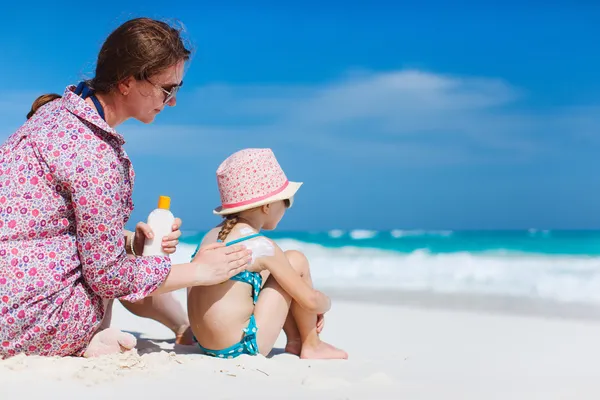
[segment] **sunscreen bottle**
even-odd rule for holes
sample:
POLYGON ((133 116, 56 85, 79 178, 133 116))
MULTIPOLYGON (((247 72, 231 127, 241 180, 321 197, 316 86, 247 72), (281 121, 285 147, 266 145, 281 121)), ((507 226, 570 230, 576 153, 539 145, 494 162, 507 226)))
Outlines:
POLYGON ((147 224, 151 227, 154 237, 151 239, 146 238, 142 255, 145 256, 167 256, 169 255, 162 250, 162 239, 171 233, 175 218, 174 217, 170 210, 170 197, 166 196, 159 196, 158 204, 157 208, 150 213, 147 220, 147 224))

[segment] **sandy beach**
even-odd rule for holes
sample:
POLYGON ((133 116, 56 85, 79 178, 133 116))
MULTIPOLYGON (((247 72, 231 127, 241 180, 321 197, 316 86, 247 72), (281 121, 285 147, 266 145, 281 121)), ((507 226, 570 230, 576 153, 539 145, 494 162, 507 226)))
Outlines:
MULTIPOLYGON (((395 297, 382 292, 334 293, 334 306, 327 316, 323 339, 347 350, 351 359, 328 361, 303 360, 281 352, 286 337, 280 336, 276 349, 269 358, 244 356, 231 360, 218 360, 201 355, 194 346, 174 346, 171 332, 154 321, 135 317, 117 303, 114 312, 114 325, 138 336, 138 349, 125 354, 89 360, 75 358, 59 359, 21 356, 0 362, 2 399, 25 398, 30 395, 67 399, 75 398, 98 399, 126 396, 155 399, 186 395, 215 399, 252 398, 260 399, 400 399, 600 399, 600 345, 600 321, 591 308, 569 318, 569 308, 515 301, 496 301, 495 307, 473 297, 399 293, 395 297)), ((176 296, 185 302, 184 292, 176 292, 176 296)))

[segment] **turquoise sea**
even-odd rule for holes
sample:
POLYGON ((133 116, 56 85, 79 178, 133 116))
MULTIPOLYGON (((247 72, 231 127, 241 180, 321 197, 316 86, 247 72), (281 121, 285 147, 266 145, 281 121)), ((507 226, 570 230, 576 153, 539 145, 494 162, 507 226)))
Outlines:
MULTIPOLYGON (((600 231, 534 230, 536 229, 507 231, 398 230, 386 231, 350 230, 333 230, 325 232, 264 232, 285 249, 300 249, 307 255, 311 264, 313 278, 316 285, 341 289, 350 288, 428 291, 438 293, 448 293, 514 296, 568 302, 600 303, 600 231)), ((187 261, 201 238, 204 232, 184 232, 180 248, 173 261, 187 261)))

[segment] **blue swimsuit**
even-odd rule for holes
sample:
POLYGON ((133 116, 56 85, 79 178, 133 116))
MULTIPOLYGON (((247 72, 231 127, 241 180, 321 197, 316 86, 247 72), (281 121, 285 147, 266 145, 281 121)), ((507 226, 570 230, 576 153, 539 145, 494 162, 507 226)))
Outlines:
MULTIPOLYGON (((239 343, 224 349, 218 350, 207 349, 200 345, 194 337, 194 339, 205 354, 216 357, 223 358, 234 358, 242 354, 255 355, 259 353, 258 346, 256 339, 256 333, 258 329, 254 315, 251 315, 248 326, 244 329, 244 336, 239 343)), ((244 271, 230 278, 232 280, 248 283, 252 288, 253 303, 256 304, 262 285, 262 276, 257 272, 244 271)), ((252 235, 246 236, 226 243, 226 247, 261 235, 257 233, 252 235)), ((193 259, 201 246, 198 246, 192 256, 193 259)))

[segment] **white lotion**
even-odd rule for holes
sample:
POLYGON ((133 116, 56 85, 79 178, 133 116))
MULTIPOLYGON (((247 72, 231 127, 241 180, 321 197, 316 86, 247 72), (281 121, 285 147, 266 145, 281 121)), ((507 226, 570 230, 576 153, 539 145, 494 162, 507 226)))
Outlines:
POLYGON ((145 256, 167 256, 169 255, 162 250, 162 239, 171 233, 175 218, 174 217, 170 210, 170 198, 166 196, 159 196, 158 207, 149 214, 147 221, 147 223, 153 231, 153 238, 151 239, 146 238, 142 255, 145 256))
MULTIPOLYGON (((253 265, 257 258, 264 257, 274 256, 275 250, 273 243, 268 239, 262 236, 259 236, 248 240, 243 243, 246 248, 252 251, 252 260, 250 264, 253 265)), ((251 229, 247 227, 240 228, 240 234, 245 235, 249 235, 257 233, 251 229)))
POLYGON ((251 265, 253 265, 257 259, 261 257, 265 257, 274 256, 275 252, 275 249, 273 245, 267 238, 263 237, 257 237, 249 240, 243 243, 246 247, 248 249, 252 251, 252 260, 251 265))

